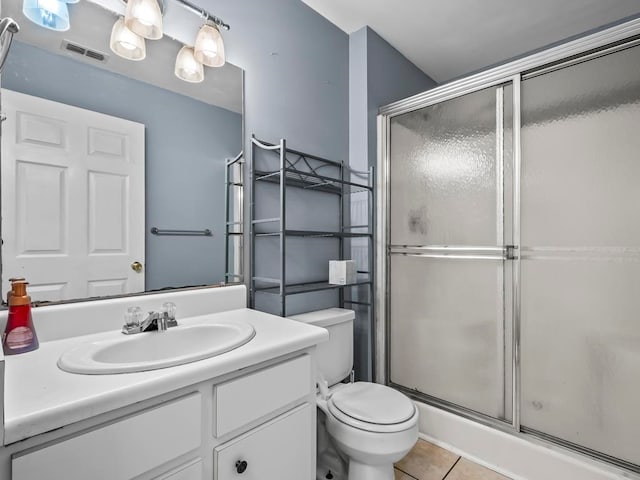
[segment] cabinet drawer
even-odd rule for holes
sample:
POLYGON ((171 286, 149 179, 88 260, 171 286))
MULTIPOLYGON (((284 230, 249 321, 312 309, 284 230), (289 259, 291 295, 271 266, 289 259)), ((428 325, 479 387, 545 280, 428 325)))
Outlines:
POLYGON ((214 450, 214 480, 311 480, 314 476, 314 431, 313 424, 316 418, 313 414, 315 407, 307 403, 242 436, 219 447, 214 450))
POLYGON ((308 395, 311 391, 312 386, 311 375, 311 360, 309 355, 303 355, 294 359, 240 378, 219 385, 215 388, 214 403, 214 436, 219 437, 228 433, 308 395))
POLYGON ((183 398, 114 423, 109 425, 12 459, 12 480, 54 479, 79 480, 127 480, 146 472, 199 447, 202 439, 201 426, 202 409, 201 394, 196 393, 183 398))

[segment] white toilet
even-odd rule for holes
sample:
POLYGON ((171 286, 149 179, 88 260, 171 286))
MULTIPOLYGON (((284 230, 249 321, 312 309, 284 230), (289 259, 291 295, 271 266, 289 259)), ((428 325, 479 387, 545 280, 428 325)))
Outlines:
POLYGON ((330 336, 329 342, 318 345, 317 362, 319 391, 316 403, 326 417, 326 430, 339 452, 348 458, 348 480, 390 480, 394 478, 393 464, 405 456, 418 440, 418 411, 412 401, 400 392, 383 385, 365 382, 339 383, 349 376, 353 367, 353 322, 356 314, 351 310, 332 308, 294 316, 290 318, 328 329, 330 336))

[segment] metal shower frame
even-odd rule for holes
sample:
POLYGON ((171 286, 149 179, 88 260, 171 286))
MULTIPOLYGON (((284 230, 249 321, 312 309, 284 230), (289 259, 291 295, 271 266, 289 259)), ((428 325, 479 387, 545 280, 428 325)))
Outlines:
MULTIPOLYGON (((513 242, 516 248, 501 247, 505 251, 496 251, 496 257, 513 260, 513 288, 512 409, 512 422, 508 423, 440 399, 418 395, 406 388, 402 391, 418 400, 514 435, 579 452, 596 461, 603 461, 637 473, 638 467, 607 455, 522 427, 520 419, 521 412, 520 361, 520 255, 518 249, 520 242, 520 177, 521 155, 520 135, 521 121, 521 81, 528 78, 640 44, 640 17, 604 30, 446 84, 425 92, 380 108, 377 120, 378 136, 378 150, 376 196, 375 285, 375 381, 389 385, 389 295, 390 211, 390 122, 394 117, 488 88, 513 84, 513 242)), ((431 255, 455 255, 455 248, 443 247, 444 251, 427 253, 431 255)))

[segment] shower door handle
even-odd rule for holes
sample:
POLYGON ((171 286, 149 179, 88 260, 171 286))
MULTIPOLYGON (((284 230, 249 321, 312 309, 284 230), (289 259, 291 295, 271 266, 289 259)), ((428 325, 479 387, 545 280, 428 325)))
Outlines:
POLYGON ((472 246, 428 246, 390 245, 388 248, 388 255, 400 255, 416 257, 456 259, 465 260, 514 260, 518 259, 518 246, 513 245, 497 246, 493 247, 483 246, 476 247, 472 246))

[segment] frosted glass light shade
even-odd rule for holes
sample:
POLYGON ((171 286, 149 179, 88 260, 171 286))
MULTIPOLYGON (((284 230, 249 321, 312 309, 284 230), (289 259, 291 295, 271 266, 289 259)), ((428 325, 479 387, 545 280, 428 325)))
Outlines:
POLYGON ((143 60, 146 56, 146 48, 144 38, 136 34, 126 27, 124 18, 120 17, 113 26, 110 41, 110 47, 112 51, 121 57, 131 60, 138 61, 143 60))
POLYGON ((51 30, 60 31, 67 31, 70 27, 68 7, 66 3, 56 0, 24 0, 23 7, 23 14, 32 22, 40 26, 51 30))
POLYGON ((161 10, 157 0, 128 0, 125 15, 125 24, 131 31, 147 39, 160 39, 163 35, 163 22, 161 10))
POLYGON ((210 67, 222 67, 225 63, 225 58, 224 45, 222 37, 217 26, 203 25, 197 35, 194 50, 195 58, 201 63, 210 67))
POLYGON ((193 48, 185 46, 184 45, 179 52, 176 59, 175 70, 175 75, 182 80, 193 83, 198 83, 204 81, 204 69, 202 63, 196 60, 193 48))

